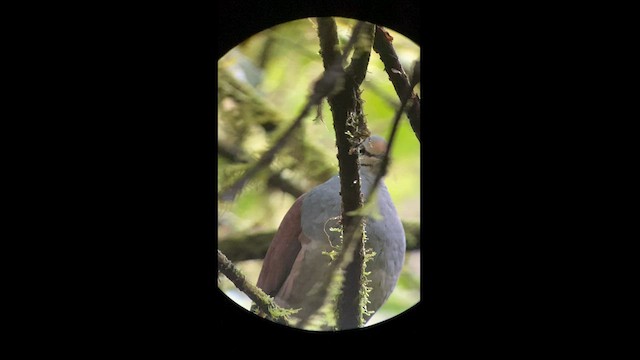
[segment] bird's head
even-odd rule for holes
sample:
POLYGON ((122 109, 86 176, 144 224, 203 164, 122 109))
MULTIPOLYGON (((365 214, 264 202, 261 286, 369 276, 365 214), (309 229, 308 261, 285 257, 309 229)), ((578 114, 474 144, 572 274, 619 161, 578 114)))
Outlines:
POLYGON ((380 136, 374 135, 367 138, 359 147, 360 165, 364 167, 368 167, 375 172, 378 171, 387 148, 387 142, 380 136))

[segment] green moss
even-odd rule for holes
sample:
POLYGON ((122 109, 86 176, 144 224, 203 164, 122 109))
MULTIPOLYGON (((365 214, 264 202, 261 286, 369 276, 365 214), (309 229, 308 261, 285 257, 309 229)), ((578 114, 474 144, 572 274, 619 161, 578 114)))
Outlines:
POLYGON ((370 304, 369 295, 373 288, 367 285, 372 281, 368 277, 371 273, 370 271, 366 271, 367 265, 376 255, 376 254, 371 248, 367 248, 367 244, 366 225, 363 234, 363 239, 364 257, 363 261, 361 278, 360 299, 360 304, 361 314, 360 318, 362 327, 364 324, 364 319, 369 318, 373 313, 373 311, 368 310, 368 304, 370 304))

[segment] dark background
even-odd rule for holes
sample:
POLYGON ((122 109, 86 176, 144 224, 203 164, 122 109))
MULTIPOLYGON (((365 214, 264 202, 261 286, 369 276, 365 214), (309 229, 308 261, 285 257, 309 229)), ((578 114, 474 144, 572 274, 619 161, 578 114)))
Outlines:
POLYGON ((412 39, 422 47, 423 271, 422 303, 402 317, 366 332, 350 332, 345 336, 406 337, 430 333, 433 340, 492 334, 501 339, 522 340, 528 331, 556 334, 591 322, 582 316, 586 300, 601 287, 591 260, 582 254, 594 246, 585 238, 600 231, 598 223, 587 218, 598 196, 585 196, 586 179, 598 170, 587 164, 598 156, 582 133, 589 127, 584 115, 597 111, 597 105, 583 96, 588 90, 581 60, 586 31, 571 13, 561 9, 506 8, 481 6, 440 8, 420 6, 417 1, 304 3, 234 1, 220 4, 216 10, 161 7, 86 10, 83 16, 53 18, 40 14, 49 21, 22 46, 35 52, 26 62, 46 99, 29 107, 40 111, 24 117, 30 140, 17 149, 36 153, 26 167, 35 168, 30 199, 44 219, 29 227, 44 233, 27 237, 33 264, 50 264, 28 284, 37 284, 39 295, 30 299, 34 310, 52 335, 60 324, 69 325, 83 342, 165 346, 179 339, 206 345, 239 337, 250 342, 275 334, 298 340, 309 335, 260 323, 220 295, 215 284, 215 90, 217 57, 253 33, 279 23, 307 16, 330 15, 354 17, 385 25, 412 39))

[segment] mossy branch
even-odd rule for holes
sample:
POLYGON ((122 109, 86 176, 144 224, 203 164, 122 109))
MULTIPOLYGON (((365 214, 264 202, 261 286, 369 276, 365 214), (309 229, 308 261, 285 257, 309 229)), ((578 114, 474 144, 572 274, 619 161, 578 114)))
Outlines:
MULTIPOLYGON (((342 213, 341 222, 343 233, 342 260, 337 262, 340 269, 345 269, 342 291, 338 299, 337 316, 338 328, 342 329, 362 327, 364 323, 363 311, 360 306, 364 257, 364 225, 362 216, 349 214, 362 208, 362 203, 358 157, 358 151, 353 151, 369 134, 364 118, 359 97, 359 83, 365 78, 368 56, 363 59, 363 46, 356 46, 357 59, 353 59, 352 64, 344 77, 342 88, 328 96, 328 99, 332 114, 338 152, 339 174, 341 189, 342 213)), ((336 24, 334 18, 318 18, 318 33, 325 71, 332 71, 328 64, 335 64, 335 58, 340 54, 337 37, 336 24)), ((359 34, 367 25, 362 22, 358 22, 350 39, 350 44, 367 43, 360 40, 359 34)))
POLYGON ((217 253, 218 263, 218 270, 226 276, 237 288, 248 296, 255 304, 261 312, 271 320, 282 323, 287 324, 289 316, 297 312, 297 309, 286 309, 277 305, 272 298, 256 286, 248 282, 242 273, 219 249, 217 253))

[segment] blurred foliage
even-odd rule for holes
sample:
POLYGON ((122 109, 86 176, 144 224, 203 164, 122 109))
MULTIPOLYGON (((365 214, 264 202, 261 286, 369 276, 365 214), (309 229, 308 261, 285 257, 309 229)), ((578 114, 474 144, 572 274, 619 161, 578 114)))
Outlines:
MULTIPOLYGON (((227 53, 218 63, 218 144, 246 161, 240 162, 218 155, 218 192, 236 179, 245 171, 268 149, 298 114, 306 102, 314 83, 323 72, 315 23, 309 18, 280 25, 256 34, 227 53)), ((316 113, 312 113, 270 165, 249 182, 233 202, 218 202, 218 240, 275 230, 295 199, 290 195, 267 184, 267 178, 276 173, 303 191, 307 191, 338 173, 334 131, 329 108, 325 100, 316 113)), ((420 145, 404 114, 391 154, 390 169, 385 181, 401 218, 406 221, 420 221, 420 145)), ((399 104, 398 97, 377 54, 372 51, 367 75, 361 87, 366 119, 372 133, 388 137, 392 119, 399 104)), ((405 310, 419 300, 419 275, 407 265, 396 290, 384 307, 395 313, 405 310)), ((391 29, 387 29, 394 38, 393 44, 407 74, 413 67, 413 62, 419 59, 420 51, 416 44, 391 29)), ((337 18, 340 41, 343 46, 350 36, 354 20, 337 18)), ((256 282, 261 262, 247 261, 235 265, 244 270, 253 267, 257 271, 252 281, 256 282)))

